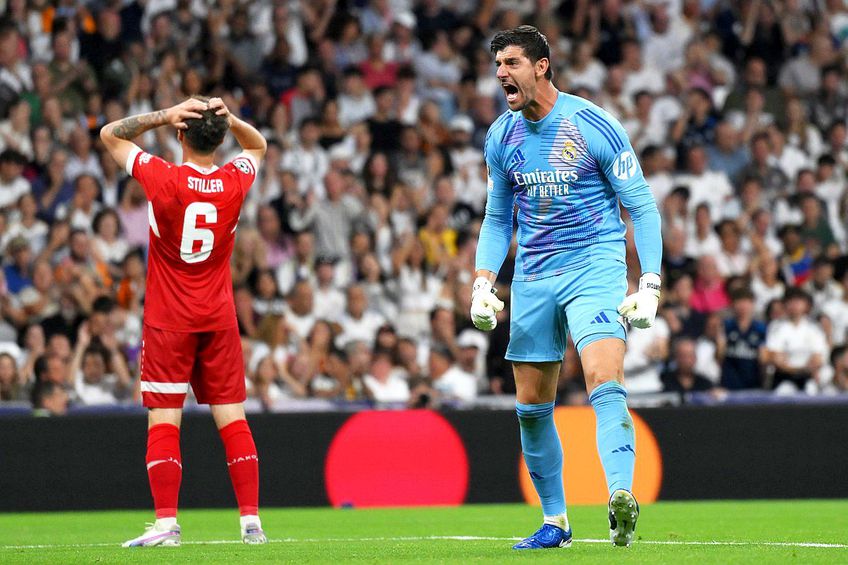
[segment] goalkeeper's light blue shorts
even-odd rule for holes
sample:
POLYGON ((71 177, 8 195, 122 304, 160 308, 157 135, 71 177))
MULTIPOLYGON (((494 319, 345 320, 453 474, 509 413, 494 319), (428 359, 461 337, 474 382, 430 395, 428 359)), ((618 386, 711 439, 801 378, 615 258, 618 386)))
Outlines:
POLYGON ((513 281, 511 287, 511 305, 510 340, 505 358, 511 361, 542 362, 561 361, 565 354, 567 333, 569 331, 579 354, 590 343, 608 337, 626 338, 624 323, 617 311, 617 307, 625 297, 627 290, 626 265, 622 259, 605 257, 593 257, 590 261, 561 274, 531 281, 513 281))

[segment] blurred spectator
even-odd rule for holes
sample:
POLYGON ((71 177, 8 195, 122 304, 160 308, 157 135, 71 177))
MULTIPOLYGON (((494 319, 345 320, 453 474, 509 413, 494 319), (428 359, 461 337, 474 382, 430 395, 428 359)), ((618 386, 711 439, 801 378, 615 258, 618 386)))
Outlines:
POLYGON ((34 396, 34 414, 41 416, 59 416, 64 415, 67 411, 69 403, 69 396, 65 388, 58 384, 51 382, 45 382, 36 388, 34 396))
POLYGON ((309 281, 303 280, 296 283, 288 297, 284 315, 287 321, 297 336, 301 339, 306 339, 316 321, 316 317, 314 313, 314 294, 312 286, 309 281))
POLYGON ((829 350, 824 332, 808 316, 812 303, 811 296, 799 288, 789 288, 784 299, 787 319, 774 322, 768 329, 766 345, 768 362, 774 369, 772 387, 780 391, 798 390, 803 391, 813 390, 824 383, 820 381, 822 368, 828 358, 829 350))
POLYGON ((751 282, 751 286, 755 299, 755 305, 756 313, 760 316, 764 315, 768 304, 774 300, 780 299, 784 296, 786 288, 784 284, 779 278, 779 262, 770 254, 761 254, 756 258, 754 272, 751 282))
POLYGON ((830 362, 833 369, 833 379, 829 386, 824 391, 830 394, 843 394, 848 393, 848 346, 839 346, 832 351, 830 358, 830 362))
POLYGON ((844 293, 844 289, 834 278, 834 268, 832 262, 823 257, 819 257, 813 263, 813 268, 811 277, 803 286, 804 290, 809 294, 812 300, 812 313, 816 315, 820 313, 826 313, 824 306, 828 303, 841 301, 844 293))
POLYGON ((19 152, 13 149, 5 149, 0 154, 0 210, 8 209, 17 204, 21 196, 30 192, 31 188, 30 183, 22 176, 27 160, 25 156, 19 152))
POLYGON ((658 317, 652 327, 646 329, 630 328, 627 333, 627 347, 624 359, 624 367, 628 391, 635 393, 642 393, 659 392, 663 387, 660 377, 662 366, 668 357, 670 332, 669 326, 662 317, 658 317))
POLYGON ((377 331, 386 322, 380 314, 369 309, 368 298, 363 285, 353 285, 348 288, 346 299, 346 309, 338 320, 343 332, 336 338, 337 347, 344 347, 352 341, 361 341, 372 347, 375 340, 377 331))
POLYGON ((342 90, 338 97, 338 105, 339 121, 343 127, 349 127, 370 117, 375 112, 375 102, 370 90, 364 80, 362 71, 356 67, 350 67, 345 70, 343 77, 342 90))
POLYGON ((721 386, 728 390, 754 389, 761 388, 763 375, 761 364, 765 359, 766 324, 754 318, 755 314, 754 293, 747 289, 734 292, 731 297, 732 317, 724 319, 717 355, 721 363, 721 386))
POLYGON ((363 382, 375 402, 381 404, 407 403, 410 398, 410 391, 406 381, 393 366, 391 355, 387 352, 378 352, 373 356, 369 374, 364 377, 363 382))
POLYGON ((0 355, 0 403, 12 401, 24 401, 27 397, 26 382, 18 368, 16 359, 10 353, 2 352, 0 355))
POLYGON ((433 388, 441 399, 448 401, 472 401, 477 395, 477 389, 474 376, 464 371, 455 364, 455 357, 449 348, 442 345, 430 348, 429 361, 429 377, 433 388))
POLYGON ((694 310, 707 314, 719 311, 728 306, 729 302, 722 275, 719 269, 717 259, 710 255, 704 255, 698 260, 697 274, 691 299, 691 305, 694 310))
POLYGON ((696 345, 693 340, 686 338, 681 338, 674 342, 672 359, 669 370, 664 373, 661 378, 664 392, 684 393, 706 391, 711 390, 714 386, 710 380, 696 370, 697 364, 696 345))
POLYGON ((749 268, 749 255, 742 250, 740 230, 736 222, 729 220, 724 220, 718 224, 716 228, 721 244, 720 250, 715 257, 719 274, 724 278, 748 274, 749 268))

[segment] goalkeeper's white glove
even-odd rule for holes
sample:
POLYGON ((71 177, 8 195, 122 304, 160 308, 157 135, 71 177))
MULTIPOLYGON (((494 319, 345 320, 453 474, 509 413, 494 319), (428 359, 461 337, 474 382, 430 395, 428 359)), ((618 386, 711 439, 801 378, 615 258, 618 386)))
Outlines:
POLYGON ((470 311, 472 321, 475 327, 481 330, 488 331, 494 329, 497 325, 497 320, 496 316, 504 307, 504 303, 495 296, 493 287, 489 280, 484 277, 477 277, 473 285, 471 310, 470 311))
POLYGON ((652 273, 645 273, 640 278, 638 291, 626 297, 617 308, 619 314, 629 321, 633 327, 643 329, 651 327, 655 319, 659 301, 661 283, 659 275, 652 273))

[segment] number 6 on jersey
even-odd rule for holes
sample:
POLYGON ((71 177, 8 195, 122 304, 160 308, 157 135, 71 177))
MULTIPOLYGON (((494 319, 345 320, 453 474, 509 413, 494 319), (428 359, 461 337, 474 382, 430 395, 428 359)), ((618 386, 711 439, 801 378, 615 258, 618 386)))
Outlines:
POLYGON ((214 243, 214 234, 211 230, 197 227, 198 216, 204 216, 207 224, 217 223, 217 208, 209 202, 193 202, 186 208, 183 225, 180 253, 182 260, 187 263, 198 263, 207 259, 211 254, 214 243), (200 250, 194 252, 195 241, 201 241, 200 250))

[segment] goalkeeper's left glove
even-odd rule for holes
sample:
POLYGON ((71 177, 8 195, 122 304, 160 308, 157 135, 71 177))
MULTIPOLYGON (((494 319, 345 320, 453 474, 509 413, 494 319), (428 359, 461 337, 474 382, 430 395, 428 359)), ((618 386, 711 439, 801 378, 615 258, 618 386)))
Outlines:
POLYGON ((661 284, 659 275, 652 273, 645 273, 640 278, 638 291, 626 297, 617 308, 619 314, 629 321, 633 327, 643 329, 651 327, 655 319, 659 301, 661 284))
POLYGON ((493 287, 489 280, 484 277, 477 277, 473 286, 471 310, 470 313, 474 326, 478 329, 485 331, 493 330, 497 325, 497 313, 504 309, 504 303, 495 296, 493 287))

